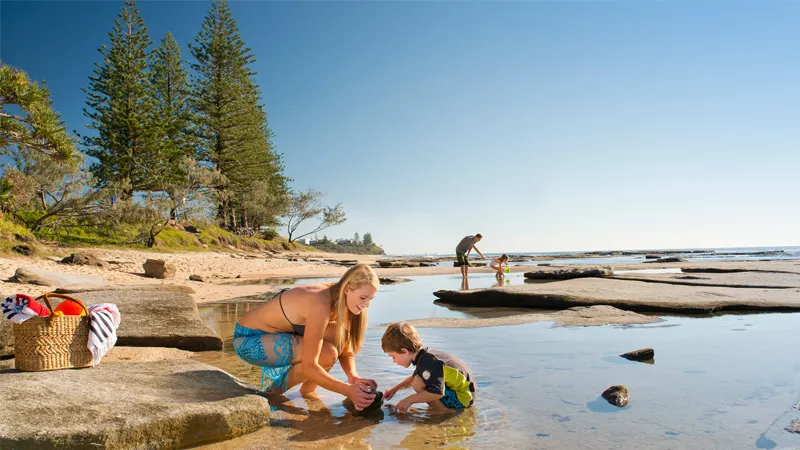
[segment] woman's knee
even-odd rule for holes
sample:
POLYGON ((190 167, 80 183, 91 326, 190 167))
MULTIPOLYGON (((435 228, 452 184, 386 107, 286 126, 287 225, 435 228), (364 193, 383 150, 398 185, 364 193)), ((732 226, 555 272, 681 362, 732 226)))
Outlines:
POLYGON ((318 361, 321 366, 329 370, 335 363, 338 359, 339 353, 335 346, 331 343, 327 341, 323 341, 318 361))

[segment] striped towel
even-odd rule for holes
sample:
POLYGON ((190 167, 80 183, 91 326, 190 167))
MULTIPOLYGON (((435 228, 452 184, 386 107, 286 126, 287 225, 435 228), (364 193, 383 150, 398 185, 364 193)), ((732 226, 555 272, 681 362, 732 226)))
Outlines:
POLYGON ((119 326, 121 319, 120 314, 116 305, 107 303, 91 305, 88 309, 88 314, 90 321, 90 330, 88 344, 88 348, 93 355, 92 366, 99 364, 101 358, 107 354, 115 344, 117 340, 117 336, 116 331, 119 326))
POLYGON ((25 294, 12 294, 5 299, 0 305, 3 315, 14 323, 21 323, 32 317, 49 315, 49 311, 31 297, 25 294))

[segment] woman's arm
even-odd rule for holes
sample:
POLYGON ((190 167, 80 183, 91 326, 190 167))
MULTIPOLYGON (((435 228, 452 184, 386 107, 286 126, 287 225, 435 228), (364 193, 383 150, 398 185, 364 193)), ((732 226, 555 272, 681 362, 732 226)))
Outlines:
POLYGON ((319 357, 322 347, 324 334, 330 318, 330 305, 324 300, 315 298, 310 300, 306 322, 300 366, 304 378, 328 390, 347 396, 349 386, 333 377, 319 365, 319 357))
POLYGON ((339 358, 339 362, 344 372, 347 377, 349 383, 354 383, 359 378, 360 378, 356 370, 354 353, 352 352, 352 348, 349 343, 343 350, 339 358))

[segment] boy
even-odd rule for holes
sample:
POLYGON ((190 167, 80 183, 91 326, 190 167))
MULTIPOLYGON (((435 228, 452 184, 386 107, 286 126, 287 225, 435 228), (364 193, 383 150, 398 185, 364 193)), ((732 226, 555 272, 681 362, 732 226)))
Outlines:
POLYGON ((461 267, 462 278, 467 278, 469 265, 468 260, 469 254, 473 248, 483 259, 487 258, 477 249, 478 248, 474 245, 482 239, 482 236, 480 233, 464 237, 457 246, 456 249, 457 265, 461 267))
POLYGON ((389 325, 382 338, 382 349, 392 358, 394 363, 407 368, 412 364, 416 366, 413 374, 395 386, 387 390, 384 395, 385 400, 390 400, 400 389, 413 388, 416 392, 396 404, 395 411, 404 412, 414 403, 428 403, 430 412, 437 413, 466 408, 473 406, 476 389, 474 379, 468 366, 455 356, 425 347, 414 327, 407 323, 399 322, 389 325))

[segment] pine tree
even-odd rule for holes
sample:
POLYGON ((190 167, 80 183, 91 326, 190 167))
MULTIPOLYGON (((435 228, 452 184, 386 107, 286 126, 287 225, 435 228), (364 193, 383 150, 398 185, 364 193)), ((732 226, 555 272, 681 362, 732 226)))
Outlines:
POLYGON ((0 154, 25 157, 32 152, 59 162, 76 164, 78 160, 72 139, 67 133, 59 114, 53 110, 49 90, 45 87, 29 79, 25 72, 2 64, 0 68, 0 154))
POLYGON ((355 244, 359 244, 361 243, 361 239, 358 232, 357 231, 354 235, 354 242, 355 244))
POLYGON ((266 113, 261 105, 261 95, 253 80, 255 74, 249 67, 254 60, 251 50, 245 46, 226 0, 217 0, 213 4, 196 38, 196 45, 190 45, 191 52, 196 61, 191 65, 197 75, 191 81, 192 106, 201 139, 199 156, 201 160, 211 165, 221 173, 225 181, 216 186, 219 219, 228 227, 235 229, 241 226, 248 226, 247 210, 257 207, 253 202, 245 203, 245 199, 251 196, 257 188, 260 192, 266 188, 273 201, 262 207, 271 209, 250 216, 273 217, 272 223, 282 213, 287 203, 287 188, 280 157, 273 151, 266 113))
POLYGON ((367 247, 369 247, 373 245, 373 240, 371 235, 372 234, 368 232, 363 234, 363 245, 367 247))
POLYGON ((155 102, 154 119, 163 132, 157 148, 158 156, 156 161, 161 166, 157 169, 162 187, 181 181, 186 178, 186 169, 185 158, 194 158, 195 148, 192 133, 191 115, 188 100, 188 75, 181 59, 180 49, 172 34, 167 32, 160 45, 154 52, 150 75, 153 97, 155 102))
POLYGON ((96 131, 96 136, 83 136, 83 144, 88 155, 98 160, 90 167, 100 186, 125 185, 121 198, 130 198, 134 191, 145 191, 157 189, 158 177, 158 139, 162 132, 155 117, 155 103, 149 78, 149 69, 152 57, 148 50, 152 43, 146 27, 134 0, 125 0, 110 35, 110 46, 102 45, 99 50, 104 59, 95 65, 94 75, 90 77, 89 87, 83 90, 88 94, 84 113, 92 122, 88 127, 96 131))

